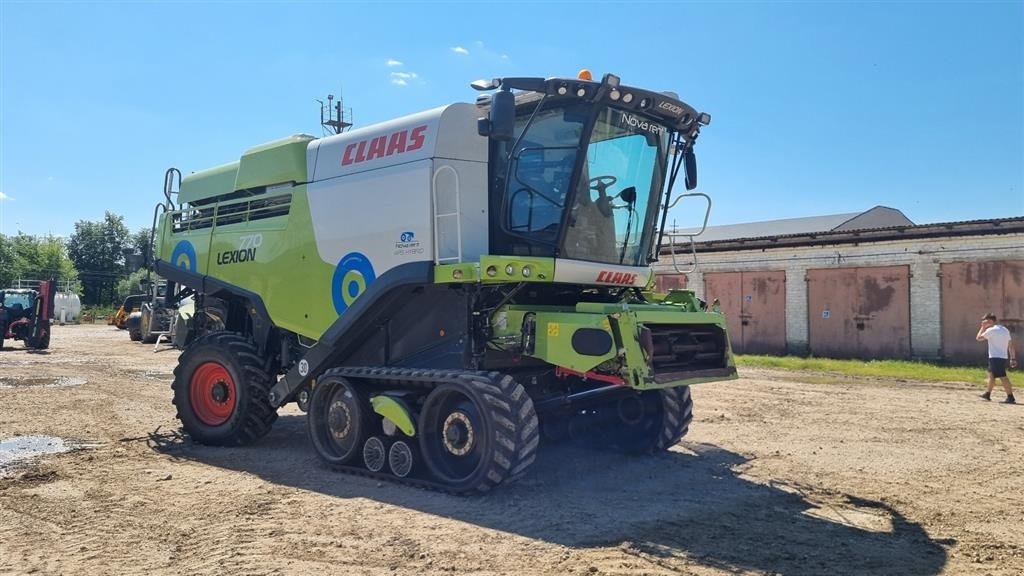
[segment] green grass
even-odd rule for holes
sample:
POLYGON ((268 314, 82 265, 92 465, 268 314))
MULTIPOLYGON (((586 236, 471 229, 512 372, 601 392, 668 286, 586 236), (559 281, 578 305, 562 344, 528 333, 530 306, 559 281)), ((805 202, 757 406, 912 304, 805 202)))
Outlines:
POLYGON ((985 369, 981 367, 955 366, 916 361, 882 360, 865 361, 857 360, 842 360, 822 358, 785 357, 746 355, 736 355, 736 361, 738 368, 763 368, 802 372, 824 372, 859 377, 883 378, 918 381, 984 383, 986 376, 985 369))

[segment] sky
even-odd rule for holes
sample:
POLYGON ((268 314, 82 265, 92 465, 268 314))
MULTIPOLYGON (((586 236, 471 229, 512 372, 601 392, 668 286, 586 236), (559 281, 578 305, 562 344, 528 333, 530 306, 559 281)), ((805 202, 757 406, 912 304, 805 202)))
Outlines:
MULTIPOLYGON (((711 225, 862 211, 881 204, 899 209, 917 223, 1024 216, 1024 2, 559 3, 553 2, 372 3, 262 2, 0 2, 0 232, 68 235, 78 219, 99 220, 107 209, 123 215, 131 230, 149 227, 168 166, 189 172, 236 160, 249 147, 295 133, 321 135, 318 99, 342 93, 358 127, 453 102, 474 100, 471 80, 505 76, 575 76, 580 68, 619 75, 623 84, 673 92, 714 119, 698 141, 699 190, 714 197, 711 225)), ((696 205, 681 206, 670 216, 680 227, 698 223, 704 213, 696 205)))

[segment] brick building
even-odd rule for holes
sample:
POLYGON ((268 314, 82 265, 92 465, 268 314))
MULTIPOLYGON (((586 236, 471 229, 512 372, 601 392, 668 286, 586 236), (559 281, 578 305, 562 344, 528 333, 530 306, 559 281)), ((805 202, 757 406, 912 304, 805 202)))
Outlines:
MULTIPOLYGON (((982 313, 993 310, 1013 333, 1024 353, 1024 222, 1024 217, 916 225, 894 208, 877 207, 865 212, 714 227, 697 237, 698 269, 686 275, 675 273, 670 255, 665 252, 656 268, 660 287, 688 287, 709 301, 717 298, 728 319, 733 348, 742 353, 793 354, 838 357, 943 359, 964 362, 983 361, 984 348, 973 340, 982 313)), ((680 244, 676 261, 682 269, 691 262, 680 244)))

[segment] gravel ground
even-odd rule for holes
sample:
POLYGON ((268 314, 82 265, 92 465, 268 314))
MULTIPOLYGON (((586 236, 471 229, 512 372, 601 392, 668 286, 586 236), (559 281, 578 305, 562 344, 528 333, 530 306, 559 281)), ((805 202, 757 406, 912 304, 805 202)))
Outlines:
POLYGON ((290 406, 271 433, 254 446, 230 449, 195 446, 178 434, 169 386, 177 352, 129 342, 126 333, 104 325, 57 327, 48 353, 29 353, 10 341, 0 355, 0 440, 21 436, 55 436, 74 449, 0 468, 0 573, 21 574, 634 574, 969 574, 1018 575, 1024 573, 1024 506, 1021 502, 1024 408, 981 401, 975 388, 950 384, 838 379, 817 375, 802 383, 781 372, 745 371, 739 381, 695 387, 695 420, 686 439, 665 455, 635 458, 547 445, 525 480, 483 497, 461 498, 334 473, 319 466, 305 436, 305 417, 290 406))

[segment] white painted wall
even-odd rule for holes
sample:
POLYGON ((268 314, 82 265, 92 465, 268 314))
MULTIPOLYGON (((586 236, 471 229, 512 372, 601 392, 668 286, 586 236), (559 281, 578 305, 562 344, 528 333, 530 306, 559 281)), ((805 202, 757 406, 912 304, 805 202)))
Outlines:
MULTIPOLYGON (((688 287, 702 297, 704 290, 703 273, 749 270, 784 270, 786 274, 786 318, 787 348, 792 354, 804 354, 808 348, 807 301, 806 270, 817 268, 900 265, 910 265, 911 344, 913 356, 921 359, 938 358, 941 345, 941 313, 939 265, 944 262, 1024 259, 1024 233, 1000 235, 951 237, 875 242, 856 244, 756 249, 699 254, 698 271, 689 275, 688 287)), ((656 273, 675 274, 670 262, 664 259, 656 265, 656 273)))

